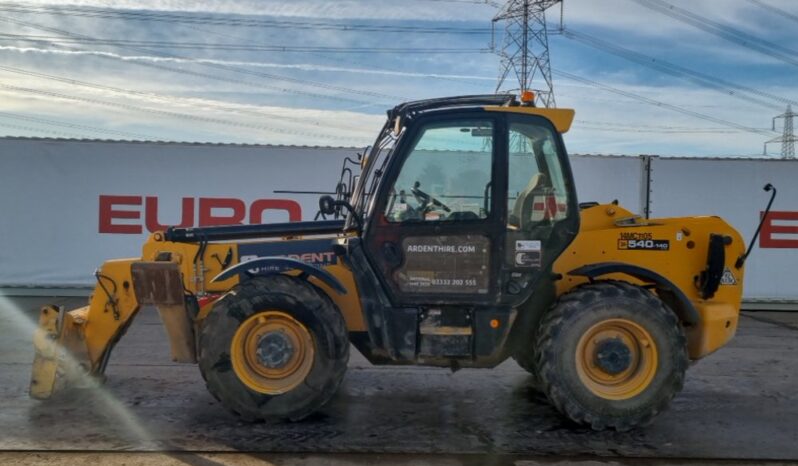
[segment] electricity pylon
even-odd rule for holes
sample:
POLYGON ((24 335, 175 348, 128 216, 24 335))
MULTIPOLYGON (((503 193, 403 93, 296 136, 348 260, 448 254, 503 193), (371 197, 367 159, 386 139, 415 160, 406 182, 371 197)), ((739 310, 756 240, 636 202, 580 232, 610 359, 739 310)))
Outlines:
POLYGON ((795 158, 795 143, 798 139, 794 133, 794 127, 793 118, 798 115, 791 110, 791 105, 788 105, 786 112, 773 118, 773 129, 775 132, 776 124, 776 119, 780 118, 784 118, 783 135, 780 137, 774 138, 765 142, 764 149, 764 154, 767 155, 767 144, 774 143, 782 143, 781 152, 782 158, 793 159, 795 158))
POLYGON ((545 11, 556 4, 562 5, 562 0, 509 0, 493 19, 493 23, 504 22, 505 26, 502 48, 499 52, 501 59, 501 70, 496 92, 524 91, 531 90, 536 94, 535 105, 543 107, 556 107, 550 64, 548 35, 545 11), (517 80, 511 84, 507 83, 507 78, 512 73, 517 80))

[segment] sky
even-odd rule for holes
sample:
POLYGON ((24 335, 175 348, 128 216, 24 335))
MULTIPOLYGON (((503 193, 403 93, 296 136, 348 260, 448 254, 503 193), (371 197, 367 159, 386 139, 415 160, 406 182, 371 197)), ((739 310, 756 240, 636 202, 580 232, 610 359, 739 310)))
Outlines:
MULTIPOLYGON (((385 118, 385 110, 403 101, 453 95, 494 93, 499 76, 504 24, 491 22, 504 2, 500 0, 142 0, 76 0, 63 2, 0 2, 0 136, 58 137, 361 147, 372 143, 385 118)), ((764 141, 781 136, 783 119, 772 120, 786 111, 787 104, 798 99, 798 3, 793 0, 564 0, 563 8, 556 6, 547 12, 551 65, 557 106, 576 109, 576 121, 565 139, 570 153, 682 156, 762 156, 764 141)), ((768 157, 779 157, 780 144, 770 144, 768 157)), ((511 75, 503 89, 519 87, 511 75)), ((532 86, 544 86, 538 75, 532 86)))

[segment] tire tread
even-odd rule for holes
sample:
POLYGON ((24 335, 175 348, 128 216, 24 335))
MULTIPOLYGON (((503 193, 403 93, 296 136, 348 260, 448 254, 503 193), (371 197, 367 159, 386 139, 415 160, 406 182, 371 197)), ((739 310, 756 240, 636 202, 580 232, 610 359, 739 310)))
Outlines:
MULTIPOLYGON (((259 306, 254 301, 268 295, 282 298, 289 302, 302 303, 311 310, 317 318, 330 328, 333 340, 334 353, 331 373, 320 391, 302 382, 302 386, 319 393, 310 402, 278 417, 294 421, 301 420, 316 411, 329 401, 337 390, 341 383, 346 370, 349 357, 349 342, 346 324, 340 312, 329 297, 322 291, 307 281, 294 277, 280 274, 254 278, 239 284, 225 295, 202 323, 199 334, 199 368, 208 390, 229 411, 248 422, 267 420, 276 417, 267 414, 257 402, 249 403, 250 409, 237 409, 232 406, 240 406, 241 400, 235 398, 223 384, 217 384, 206 372, 214 370, 215 361, 210 361, 209 346, 214 340, 218 325, 220 320, 234 317, 229 315, 230 311, 240 307, 255 309, 259 306)), ((268 396, 253 393, 252 398, 268 396)))
POLYGON ((624 431, 650 423, 657 414, 665 410, 675 395, 683 388, 685 372, 688 364, 685 334, 675 313, 651 292, 626 282, 606 280, 583 285, 562 296, 543 318, 540 325, 535 346, 537 376, 542 388, 553 406, 577 423, 591 426, 595 430, 613 428, 619 431, 624 431), (590 412, 579 404, 563 387, 564 381, 556 369, 554 343, 569 322, 588 305, 598 302, 613 300, 619 297, 624 297, 640 302, 665 320, 668 339, 676 350, 675 366, 666 383, 663 396, 641 413, 629 418, 612 417, 590 412))

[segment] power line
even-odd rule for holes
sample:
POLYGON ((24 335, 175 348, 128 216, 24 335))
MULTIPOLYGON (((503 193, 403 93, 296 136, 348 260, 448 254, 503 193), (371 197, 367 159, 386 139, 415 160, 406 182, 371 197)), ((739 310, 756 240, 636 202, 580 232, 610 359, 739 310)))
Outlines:
MULTIPOLYGON (((349 102, 372 106, 373 102, 301 90, 268 85, 244 80, 236 79, 173 67, 161 64, 125 60, 126 56, 96 55, 99 57, 176 73, 220 81, 268 89, 276 91, 349 102)), ((405 98, 375 93, 368 91, 337 86, 303 79, 247 70, 239 67, 201 62, 197 62, 198 65, 233 72, 239 74, 246 74, 276 80, 282 80, 305 84, 346 93, 389 98, 393 100, 408 100, 405 98)), ((71 37, 93 39, 90 37, 60 29, 0 16, 0 21, 7 22, 71 37)), ((164 53, 138 47, 120 45, 119 48, 132 50, 142 53, 153 54, 162 58, 168 58, 180 60, 191 61, 191 59, 177 55, 164 53)), ((56 44, 51 44, 69 50, 86 52, 85 49, 71 48, 56 44)))
POLYGON ((5 118, 43 124, 53 126, 57 126, 88 131, 96 133, 101 133, 119 136, 123 136, 149 140, 159 140, 155 138, 145 135, 124 131, 102 128, 86 125, 64 122, 11 112, 1 111, 0 118, 5 118))
MULTIPOLYGON (((616 126, 630 128, 644 128, 662 130, 690 130, 713 131, 729 131, 729 128, 721 127, 707 127, 697 128, 694 126, 684 126, 662 125, 648 125, 635 123, 633 124, 626 124, 615 121, 600 121, 575 119, 574 121, 586 124, 609 126, 616 126)), ((762 128, 762 130, 767 130, 766 128, 762 128)))
POLYGON ((789 12, 780 8, 765 3, 759 0, 747 0, 750 2, 761 7, 770 11, 778 15, 794 21, 798 22, 798 15, 789 12))
POLYGON ((627 60, 667 74, 693 82, 701 86, 713 89, 727 95, 770 108, 783 108, 772 103, 752 97, 754 95, 766 98, 784 104, 794 103, 798 106, 798 101, 796 101, 732 82, 671 63, 667 61, 648 56, 608 42, 588 34, 577 32, 567 28, 562 34, 568 38, 627 60))
POLYGON ((646 97, 610 86, 585 78, 563 71, 554 70, 554 73, 563 77, 589 85, 622 96, 662 108, 664 108, 700 119, 743 131, 759 134, 768 134, 769 132, 765 130, 750 127, 719 118, 697 112, 678 106, 646 97))
MULTIPOLYGON (((50 93, 50 95, 68 99, 82 101, 99 105, 114 106, 133 110, 142 111, 180 118, 186 118, 213 123, 262 129, 269 131, 288 133, 320 137, 326 139, 342 139, 351 141, 351 139, 318 134, 280 129, 261 125, 249 125, 222 120, 197 117, 193 115, 180 114, 175 112, 158 111, 100 101, 96 99, 90 100, 60 94, 50 93)), ((242 80, 226 78, 160 65, 136 62, 136 64, 174 72, 224 81, 274 89, 288 92, 325 97, 367 104, 370 103, 351 99, 345 99, 335 96, 293 90, 257 84, 242 80)), ((134 91, 78 81, 51 75, 47 76, 38 72, 38 76, 78 85, 87 86, 131 94, 136 94, 138 91, 134 91)), ((43 29, 58 33, 63 33, 69 35, 73 33, 30 23, 6 19, 7 21, 25 26, 43 29)), ((139 96, 156 97, 164 97, 151 94, 138 92, 139 96)), ((32 89, 18 88, 17 91, 37 93, 32 89)), ((282 119, 299 121, 299 119, 282 116, 278 116, 282 119)), ((9 71, 21 72, 22 70, 5 67, 9 71)), ((241 109, 236 109, 239 113, 243 113, 241 109)), ((345 88, 339 89, 343 91, 349 91, 345 88)), ((257 73, 266 77, 265 73, 257 73)), ((301 123, 308 124, 307 120, 301 123)), ((224 109, 230 111, 229 107, 224 109)), ((28 72, 29 75, 35 72, 28 72)))
POLYGON ((428 2, 434 2, 457 3, 478 4, 482 4, 495 7, 499 7, 500 5, 493 1, 487 0, 422 0, 428 2))
MULTIPOLYGON (((331 56, 314 53, 315 56, 338 63, 345 63, 360 66, 366 66, 368 71, 390 73, 396 73, 401 76, 412 75, 411 77, 421 77, 448 81, 467 85, 485 90, 484 86, 463 80, 465 77, 458 79, 454 77, 430 73, 414 73, 402 70, 403 71, 381 67, 377 67, 372 63, 365 64, 365 63, 338 55, 331 56)), ((205 34, 209 34, 236 40, 244 40, 244 38, 237 35, 233 35, 216 31, 205 30, 190 26, 185 26, 191 29, 205 34)), ((475 76, 471 79, 482 79, 487 80, 490 78, 475 76)), ((468 2, 468 0, 463 0, 463 2, 468 2)), ((439 0, 442 1, 451 1, 449 0, 439 0)))
POLYGON ((628 132, 651 133, 676 134, 732 134, 744 132, 742 130, 720 127, 693 127, 658 125, 630 124, 625 124, 621 122, 612 122, 588 120, 580 120, 578 119, 574 121, 575 127, 582 129, 587 128, 597 130, 606 130, 610 132, 628 132))
MULTIPOLYGON (((685 127, 663 126, 629 125, 624 128, 617 128, 626 132, 652 132, 675 133, 696 133, 719 134, 727 134, 745 132, 753 132, 766 133, 770 131, 765 128, 753 128, 740 125, 720 119, 715 119, 717 123, 721 123, 727 128, 731 126, 734 129, 716 128, 705 128, 685 127)), ((790 102, 790 99, 785 98, 754 89, 728 82, 717 78, 704 75, 709 79, 717 79, 719 82, 726 83, 731 86, 736 86, 743 90, 778 101, 785 102, 790 102)), ((638 104, 662 106, 660 102, 630 93, 627 93, 629 97, 636 101, 638 104)), ((672 106, 688 112, 690 116, 704 115, 682 107, 672 106)), ((602 125, 609 125, 620 126, 615 123, 593 122, 589 124, 602 125)), ((448 79, 430 74, 428 77, 436 79, 448 79)), ((582 82, 592 87, 597 85, 604 86, 597 83, 594 84, 582 82)), ((345 60, 349 63, 356 64, 362 64, 351 60, 345 60)), ((382 68, 381 69, 385 71, 393 71, 382 68)), ((609 85, 604 88, 610 90, 609 85)), ((225 36, 236 38, 233 36, 225 35, 225 36)), ((336 56, 338 62, 341 59, 336 56)), ((715 117, 707 116, 709 118, 715 117)))
POLYGON ((118 102, 111 102, 95 98, 83 97, 43 90, 16 86, 0 83, 0 88, 21 92, 57 98, 130 111, 134 111, 181 119, 251 129, 263 130, 278 133, 315 137, 323 139, 343 140, 352 141, 354 139, 315 133, 279 128, 263 125, 238 122, 216 118, 137 106, 118 102))
MULTIPOLYGON (((443 80, 470 85, 485 90, 486 87, 473 83, 463 81, 469 79, 476 79, 488 81, 493 78, 474 76, 455 76, 432 73, 415 72, 404 70, 398 70, 375 66, 373 62, 365 63, 361 61, 351 59, 341 54, 335 55, 330 55, 318 53, 311 53, 315 56, 338 63, 346 63, 363 67, 362 72, 382 72, 388 74, 395 74, 401 76, 427 78, 443 80)), ((202 29, 192 26, 183 26, 203 34, 208 34, 238 40, 246 40, 246 38, 236 35, 229 34, 216 31, 202 29)), ((469 3, 471 0, 462 0, 469 3)), ((442 1, 454 1, 452 0, 439 0, 442 1)), ((336 71, 334 70, 324 70, 327 71, 336 71)), ((475 2, 480 0, 473 0, 475 2)))
MULTIPOLYGON (((724 134, 744 132, 748 131, 738 129, 732 130, 721 128, 705 128, 685 127, 663 126, 649 126, 636 124, 634 125, 629 125, 625 128, 626 132, 633 132, 629 129, 635 129, 646 128, 646 131, 635 131, 638 132, 655 132, 678 133, 686 133, 695 132, 717 134, 724 134)), ((482 88, 483 86, 476 84, 433 74, 425 74, 424 78, 440 79, 464 84, 482 88)), ((364 65, 360 62, 336 56, 334 61, 340 62, 343 61, 350 64, 357 65, 364 65)), ((236 39, 240 39, 240 37, 208 31, 198 30, 204 33, 217 34, 221 36, 236 39)), ((600 122, 591 121, 589 124, 618 126, 618 123, 600 122)), ((397 72, 395 70, 371 67, 374 69, 389 72, 397 72)), ((643 105, 648 105, 651 103, 636 101, 634 102, 643 105)), ((324 58, 332 58, 326 56, 318 55, 324 58)), ((782 99, 777 96, 772 96, 776 99, 782 99)), ((764 127, 761 131, 767 131, 764 127)), ((765 96, 770 94, 762 93, 765 96)))
POLYGON ((281 120, 297 122, 308 126, 312 123, 316 126, 322 126, 341 129, 347 131, 356 131, 361 128, 350 126, 343 126, 335 124, 324 124, 304 118, 291 117, 287 115, 264 112, 260 110, 251 110, 223 105, 206 99, 199 101, 161 94, 139 91, 83 81, 65 77, 7 66, 0 65, 0 70, 31 77, 36 77, 63 83, 65 84, 93 89, 114 92, 139 98, 154 99, 173 102, 182 105, 188 105, 205 108, 212 108, 228 112, 251 115, 260 118, 266 116, 281 120))
MULTIPOLYGON (((139 96, 163 99, 169 98, 174 99, 174 97, 123 89, 67 78, 15 68, 0 66, 0 68, 10 72, 18 73, 50 79, 70 84, 129 94, 139 96)), ((199 73, 178 68, 166 67, 162 65, 146 63, 135 63, 143 66, 218 80, 250 85, 255 84, 245 81, 237 80, 199 73)), ((226 107, 202 101, 199 105, 208 106, 238 113, 254 114, 259 117, 263 116, 263 112, 255 112, 242 109, 226 107)), ((54 31, 60 33, 72 34, 73 33, 26 22, 12 20, 8 22, 20 23, 24 26, 54 31)), ((305 119, 294 118, 282 115, 272 115, 277 119, 297 121, 304 124, 309 124, 305 119)), ((365 91, 360 91, 343 88, 337 88, 342 91, 353 91, 369 95, 381 95, 365 91)), ((325 127, 338 127, 345 130, 350 130, 354 128, 324 123, 325 127)), ((320 94, 285 89, 285 91, 308 95, 318 95, 320 94)), ((344 100, 367 104, 372 103, 351 99, 344 99, 333 97, 337 100, 344 100)), ((252 73, 257 76, 276 77, 275 75, 263 73, 252 73)), ((81 49, 59 46, 61 48, 74 51, 81 51, 81 49)), ((330 88, 331 86, 319 82, 320 87, 330 88)), ((257 85, 257 87, 274 88, 271 86, 257 85)), ((398 99, 406 99, 401 97, 389 96, 398 99)), ((294 80, 299 82, 307 82, 304 80, 294 80)), ((285 77, 286 81, 294 79, 285 77)), ((248 69, 241 72, 249 73, 248 69)), ((114 57, 102 57, 106 58, 116 58, 114 57)), ((319 96, 326 97, 324 94, 319 96)), ((122 59, 125 57, 116 57, 122 59)))
MULTIPOLYGON (((722 128, 696 128, 692 127, 688 128, 683 127, 661 126, 648 126, 636 124, 626 128, 640 128, 642 127, 652 129, 651 133, 656 131, 669 132, 702 132, 722 134, 737 132, 748 132, 750 131, 738 129, 734 130, 729 130, 722 128)), ((440 79, 464 84, 482 88, 484 87, 474 83, 471 83, 453 79, 432 74, 429 74, 424 77, 435 79, 440 79)), ((211 34, 234 39, 243 39, 238 36, 203 30, 192 27, 191 28, 199 31, 199 32, 211 34)), ((361 62, 336 56, 333 61, 340 62, 342 61, 350 64, 359 65, 364 65, 361 62)), ((640 105, 650 105, 650 103, 645 101, 632 101, 640 105)), ((384 68, 375 68, 371 68, 387 72, 393 72, 396 71, 384 68)), ((611 124, 616 125, 616 123, 605 123, 592 121, 591 124, 611 124)), ((326 59, 330 59, 333 57, 318 55, 326 59)), ((777 96, 772 96, 777 99, 782 99, 777 96)), ((763 95, 769 96, 769 94, 761 93, 763 95)), ((761 131, 767 131, 767 129, 761 129, 761 131)), ((440 0, 444 2, 449 0, 440 0)))
POLYGON ((685 23, 738 45, 772 57, 791 65, 798 66, 798 52, 779 45, 753 36, 737 29, 729 27, 661 0, 631 0, 643 6, 685 23))
POLYGON ((414 54, 438 54, 461 53, 465 54, 480 53, 490 53, 489 49, 459 48, 442 48, 428 47, 420 48, 398 47, 346 47, 312 46, 270 45, 240 44, 221 44, 215 43, 154 41, 96 38, 62 38, 53 36, 27 35, 0 33, 0 40, 38 42, 46 41, 55 44, 83 44, 136 47, 156 47, 178 49, 189 49, 235 51, 258 51, 300 53, 354 53, 358 54, 369 53, 414 54))
MULTIPOLYGON (((195 103, 183 101, 175 97, 124 89, 76 80, 62 77, 4 66, 0 65, 0 69, 23 74, 31 76, 42 77, 46 79, 52 79, 60 82, 116 92, 120 92, 137 96, 176 100, 181 101, 180 103, 186 103, 193 104, 195 103)), ((208 106, 232 112, 253 114, 257 116, 262 116, 261 112, 233 108, 221 106, 214 103, 203 102, 196 105, 208 106)), ((291 117, 287 117, 280 115, 272 115, 279 118, 286 119, 293 119, 291 117)), ((305 120, 295 119, 294 120, 307 123, 305 120)), ((677 129, 673 132, 685 132, 677 129)), ((628 127, 623 131, 630 132, 628 127)), ((643 132, 638 129, 636 132, 643 132)), ((651 102, 642 102, 646 104, 651 102)), ((350 128, 341 128, 345 130, 350 128)), ((663 129, 668 130, 668 128, 663 129)))
MULTIPOLYGON (((343 24, 330 21, 307 21, 243 18, 225 18, 212 15, 192 13, 188 14, 171 12, 167 13, 156 13, 93 7, 37 6, 32 6, 7 2, 0 2, 0 11, 28 14, 41 14, 45 13, 81 17, 165 22, 172 23, 198 24, 220 26, 283 28, 295 30, 327 30, 361 32, 431 34, 491 35, 491 30, 486 28, 473 28, 438 26, 416 26, 373 24, 343 24)), ((466 3, 485 3, 483 2, 462 2, 466 3)))
MULTIPOLYGON (((383 75, 397 76, 403 78, 429 78, 445 80, 452 82, 465 83, 485 90, 485 85, 476 84, 470 81, 493 81, 495 77, 461 74, 450 74, 419 71, 401 70, 378 67, 371 64, 358 61, 336 59, 337 64, 345 62, 361 66, 356 68, 309 62, 301 63, 275 63, 255 61, 254 62, 206 58, 164 59, 163 57, 142 55, 140 56, 120 55, 120 59, 129 60, 186 62, 191 64, 205 62, 226 64, 262 68, 285 68, 303 71, 383 75)), ((59 49, 51 48, 7 46, 0 45, 0 51, 8 51, 24 53, 35 52, 44 54, 59 53, 68 53, 91 56, 107 55, 111 52, 85 50, 60 46, 55 46, 59 49)), ((332 57, 314 53, 313 55, 327 59, 332 57)))
POLYGON ((13 129, 31 132, 37 132, 42 133, 49 134, 61 137, 65 137, 75 139, 91 139, 81 134, 71 133, 28 126, 0 122, 0 127, 8 128, 13 129))
POLYGON ((639 129, 622 127, 617 128, 613 127, 593 126, 585 124, 574 125, 574 129, 579 129, 591 131, 595 131, 615 133, 644 133, 667 134, 737 134, 741 131, 731 130, 705 130, 701 129, 691 130, 664 130, 640 128, 639 129))

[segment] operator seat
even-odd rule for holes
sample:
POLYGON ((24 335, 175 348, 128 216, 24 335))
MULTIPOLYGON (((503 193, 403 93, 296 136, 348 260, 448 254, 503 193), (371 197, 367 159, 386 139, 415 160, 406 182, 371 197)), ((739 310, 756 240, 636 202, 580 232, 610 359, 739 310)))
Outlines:
POLYGON ((539 172, 532 176, 524 190, 520 192, 516 200, 508 220, 509 224, 520 229, 530 220, 523 216, 530 217, 535 196, 540 194, 540 192, 544 186, 545 179, 545 175, 539 172))

